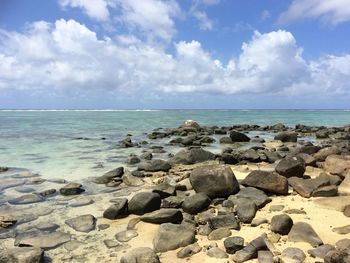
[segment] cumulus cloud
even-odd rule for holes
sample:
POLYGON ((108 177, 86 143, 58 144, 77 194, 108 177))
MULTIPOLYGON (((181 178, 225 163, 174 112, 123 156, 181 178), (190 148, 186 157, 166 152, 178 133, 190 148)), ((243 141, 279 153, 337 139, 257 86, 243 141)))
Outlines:
POLYGON ((59 5, 64 8, 69 7, 82 9, 88 16, 96 20, 101 21, 105 21, 109 19, 109 13, 108 6, 112 4, 112 2, 108 0, 58 0, 59 5))
POLYGON ((5 90, 21 89, 34 91, 87 90, 109 90, 124 94, 171 92, 175 93, 192 92, 223 94, 262 93, 302 93, 309 90, 328 93, 350 93, 346 84, 350 79, 350 55, 340 56, 326 56, 314 61, 305 61, 302 56, 302 50, 291 33, 281 30, 263 34, 256 31, 251 40, 242 44, 242 51, 240 55, 231 59, 226 63, 216 59, 197 41, 175 43, 174 52, 169 54, 165 48, 141 40, 133 35, 118 35, 112 38, 107 37, 99 38, 92 30, 74 20, 59 19, 53 24, 41 21, 34 23, 23 32, 0 31, 0 89, 5 90))
POLYGON ((317 19, 319 18, 326 23, 330 23, 332 25, 336 25, 350 20, 350 4, 349 0, 293 0, 287 11, 283 12, 280 16, 278 20, 279 23, 288 23, 300 20, 300 19, 309 18, 317 19))

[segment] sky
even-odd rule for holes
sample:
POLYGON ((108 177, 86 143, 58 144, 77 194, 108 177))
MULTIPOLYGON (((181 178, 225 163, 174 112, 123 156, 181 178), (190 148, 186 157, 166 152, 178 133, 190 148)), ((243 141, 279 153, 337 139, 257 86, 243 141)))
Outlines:
POLYGON ((0 109, 350 109, 350 0, 141 0, 0 0, 0 109))

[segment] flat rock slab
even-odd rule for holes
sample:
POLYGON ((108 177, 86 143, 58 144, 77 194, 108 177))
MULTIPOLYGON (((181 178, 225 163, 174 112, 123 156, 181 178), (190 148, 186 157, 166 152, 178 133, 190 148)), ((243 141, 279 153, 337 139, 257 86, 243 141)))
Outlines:
POLYGON ((130 251, 124 255, 121 259, 120 263, 136 263, 140 262, 145 263, 160 263, 159 257, 157 255, 151 248, 141 247, 137 248, 135 248, 130 251))
POLYGON ((51 249, 59 246, 71 240, 71 235, 67 233, 57 231, 57 232, 48 233, 42 232, 33 232, 21 234, 17 236, 15 241, 15 245, 22 246, 41 247, 39 248, 46 249, 51 249))
POLYGON ((329 252, 335 250, 335 247, 329 244, 325 244, 313 249, 308 250, 308 252, 310 255, 311 256, 316 258, 316 257, 320 258, 324 258, 327 254, 329 252))
POLYGON ((121 242, 127 242, 134 238, 138 236, 138 233, 134 230, 125 230, 120 232, 115 235, 116 239, 121 242))
POLYGON ((0 253, 0 262, 3 263, 32 263, 43 262, 44 258, 44 252, 41 248, 35 247, 17 247, 19 248, 15 248, 7 250, 2 250, 0 253))
POLYGON ((182 224, 178 225, 178 224, 165 223, 160 225, 158 231, 155 236, 153 240, 154 250, 157 252, 164 252, 186 246, 195 242, 195 227, 188 224, 182 224))
POLYGON ((0 192, 6 189, 19 186, 24 184, 26 182, 23 180, 18 180, 12 179, 14 180, 9 179, 11 180, 1 180, 0 185, 0 192))
POLYGON ((89 232, 95 229, 96 224, 96 220, 94 216, 90 215, 82 215, 71 219, 67 219, 65 222, 67 225, 77 231, 82 232, 89 232))
POLYGON ((234 203, 235 204, 237 203, 236 200, 241 198, 248 199, 254 202, 258 208, 260 208, 264 207, 267 203, 271 202, 271 198, 270 198, 266 195, 264 191, 258 189, 253 187, 246 187, 242 189, 235 195, 231 195, 228 199, 234 203))
POLYGON ((333 197, 328 197, 315 199, 313 202, 319 207, 329 209, 338 211, 343 212, 346 206, 349 205, 350 205, 350 196, 337 196, 333 197))
POLYGON ((74 200, 74 202, 69 205, 72 207, 77 207, 89 205, 93 203, 94 201, 90 198, 85 196, 81 196, 83 197, 80 197, 74 200))
POLYGON ((304 222, 299 222, 294 224, 290 231, 288 235, 288 240, 292 242, 304 242, 308 243, 314 247, 316 247, 323 244, 323 242, 314 230, 310 225, 304 222))
POLYGON ((145 214, 144 215, 140 217, 141 221, 149 223, 158 224, 167 223, 171 223, 178 224, 182 222, 183 218, 182 212, 181 211, 177 209, 173 209, 169 208, 170 209, 163 209, 157 210, 153 212, 145 214))
POLYGON ((350 233, 350 225, 346 225, 346 226, 334 228, 332 230, 333 232, 343 235, 350 233))
POLYGON ((13 205, 16 205, 29 204, 41 202, 46 201, 40 195, 34 194, 25 194, 27 195, 23 195, 17 198, 12 199, 7 202, 11 204, 13 205))

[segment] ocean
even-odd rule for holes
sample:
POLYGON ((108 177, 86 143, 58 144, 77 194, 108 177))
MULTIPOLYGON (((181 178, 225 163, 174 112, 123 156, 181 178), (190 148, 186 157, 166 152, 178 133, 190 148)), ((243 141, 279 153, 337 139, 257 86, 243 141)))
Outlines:
MULTIPOLYGON (((142 153, 143 148, 134 148, 122 149, 118 148, 118 142, 128 134, 132 134, 132 140, 136 142, 146 140, 152 143, 145 147, 167 144, 169 138, 152 142, 145 135, 156 128, 171 128, 178 127, 184 120, 191 119, 196 121, 201 125, 216 126, 230 126, 236 124, 248 124, 269 125, 280 123, 290 126, 294 126, 299 123, 308 125, 339 126, 350 124, 350 111, 346 110, 102 110, 98 110, 32 111, 1 110, 0 115, 0 166, 16 167, 29 169, 40 174, 45 178, 62 178, 70 180, 77 180, 93 176, 98 176, 109 170, 125 164, 126 157, 132 153, 138 154, 142 153)), ((220 151, 222 146, 217 143, 209 147, 213 151, 220 151)), ((154 156, 160 158, 167 158, 167 153, 154 156)), ((269 137, 269 134, 257 134, 263 137, 269 137)), ((170 152, 175 151, 175 148, 169 147, 170 152)))

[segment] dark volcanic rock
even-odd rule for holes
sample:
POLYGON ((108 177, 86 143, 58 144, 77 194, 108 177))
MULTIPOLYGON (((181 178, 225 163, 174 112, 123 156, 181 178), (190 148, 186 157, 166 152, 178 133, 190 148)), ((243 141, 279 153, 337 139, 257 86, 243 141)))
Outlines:
POLYGON ((154 159, 149 161, 141 163, 138 166, 138 170, 143 170, 149 172, 153 172, 162 171, 166 172, 170 170, 171 169, 171 165, 166 161, 159 159, 154 159))
POLYGON ((292 242, 306 242, 313 246, 314 247, 316 247, 323 244, 323 242, 314 230, 310 225, 304 222, 299 222, 294 224, 288 235, 288 240, 292 242))
POLYGON ((89 232, 95 229, 96 223, 96 219, 94 216, 87 214, 89 215, 83 215, 73 218, 65 220, 65 223, 70 227, 77 231, 82 232, 89 232))
POLYGON ((325 258, 325 257, 330 251, 334 251, 336 250, 335 247, 329 244, 325 244, 313 249, 310 249, 307 251, 312 257, 325 258))
POLYGON ((249 173, 247 177, 243 180, 242 184, 246 186, 256 187, 257 188, 271 193, 282 194, 287 194, 288 192, 288 181, 285 177, 275 173, 265 171, 261 171, 257 170, 250 173, 249 173))
POLYGON ((111 170, 99 177, 94 178, 93 181, 94 182, 98 184, 106 184, 115 179, 120 178, 121 178, 124 173, 124 168, 122 167, 118 167, 118 168, 111 170))
POLYGON ((149 192, 141 192, 134 195, 129 202, 128 207, 130 213, 133 214, 142 215, 146 213, 151 212, 160 208, 161 203, 161 199, 159 195, 160 194, 149 192))
POLYGON ((238 222, 234 215, 235 214, 228 214, 224 215, 220 215, 212 217, 208 219, 209 226, 213 229, 223 228, 227 228, 232 229, 239 230, 240 227, 238 222))
POLYGON ((289 216, 285 214, 280 214, 282 215, 276 215, 272 217, 271 222, 271 231, 283 235, 287 235, 290 231, 293 225, 293 221, 290 216, 289 216))
POLYGON ((153 212, 145 214, 139 218, 143 221, 149 223, 157 224, 168 223, 180 224, 183 220, 183 216, 180 210, 176 209, 170 209, 172 208, 167 209, 163 209, 157 210, 153 212))
POLYGON ((209 197, 206 194, 202 193, 197 193, 199 194, 195 194, 186 198, 185 199, 182 204, 182 209, 187 213, 192 214, 196 214, 202 211, 208 207, 210 205, 211 201, 209 197))
POLYGON ((195 191, 199 193, 204 193, 211 198, 224 197, 228 197, 229 195, 237 193, 239 190, 239 185, 235 176, 229 166, 219 165, 208 165, 204 166, 198 167, 192 170, 190 177, 190 181, 195 191))
POLYGON ((257 208, 256 204, 252 201, 248 199, 245 199, 241 198, 243 199, 238 199, 239 201, 236 207, 236 211, 238 219, 242 222, 245 223, 251 223, 251 222, 255 216, 257 209, 257 208))
POLYGON ((128 200, 125 198, 117 198, 119 199, 114 199, 113 205, 112 205, 104 211, 103 216, 105 218, 113 220, 116 219, 124 217, 128 215, 128 200))
POLYGON ((230 131, 230 137, 233 142, 249 142, 250 140, 250 138, 246 135, 245 134, 232 130, 234 131, 230 131))
POLYGON ((291 177, 302 177, 305 171, 305 163, 303 159, 299 157, 288 157, 286 158, 281 160, 276 167, 276 172, 279 174, 288 178, 291 177))
POLYGON ((295 132, 281 132, 274 137, 275 140, 279 140, 283 142, 297 142, 297 135, 299 135, 295 132))
POLYGON ((165 223, 160 225, 158 231, 155 236, 153 242, 155 252, 164 252, 186 246, 195 242, 195 227, 188 224, 182 224, 178 225, 178 224, 165 223))
POLYGON ((230 254, 234 254, 236 252, 240 250, 244 247, 244 240, 243 238, 238 236, 233 236, 235 237, 228 237, 228 238, 224 240, 224 245, 226 252, 230 254))
POLYGON ((175 156, 168 161, 172 164, 186 164, 186 165, 198 163, 207 161, 211 160, 215 160, 216 156, 212 153, 201 148, 197 148, 184 149, 175 154, 175 156))
POLYGON ((160 263, 159 257, 157 255, 151 248, 143 247, 139 247, 133 249, 125 254, 121 259, 120 263, 160 263))
POLYGON ((2 250, 0 253, 0 263, 40 263, 44 261, 44 252, 41 248, 35 247, 17 247, 19 248, 15 248, 6 250, 2 250))
POLYGON ((182 204, 184 200, 184 198, 183 197, 175 196, 170 196, 170 197, 163 199, 162 202, 161 207, 164 208, 181 208, 182 204))
POLYGON ((246 246, 242 249, 236 252, 233 257, 234 262, 241 263, 246 261, 257 257, 258 255, 258 251, 266 248, 266 245, 263 236, 260 236, 252 241, 246 246))
POLYGON ((59 190, 62 195, 76 195, 81 193, 85 191, 82 187, 82 185, 77 183, 70 183, 60 189, 59 190))
POLYGON ((165 182, 165 183, 160 184, 154 187, 153 192, 159 194, 163 200, 163 198, 166 198, 172 196, 173 196, 177 193, 176 192, 175 186, 170 185, 170 184, 165 182))
POLYGON ((271 202, 271 198, 270 198, 266 195, 264 191, 258 189, 253 187, 244 187, 246 188, 242 188, 236 195, 232 195, 227 199, 233 202, 235 204, 237 204, 237 199, 242 199, 240 198, 247 199, 253 201, 258 208, 260 208, 264 207, 267 203, 271 202))

